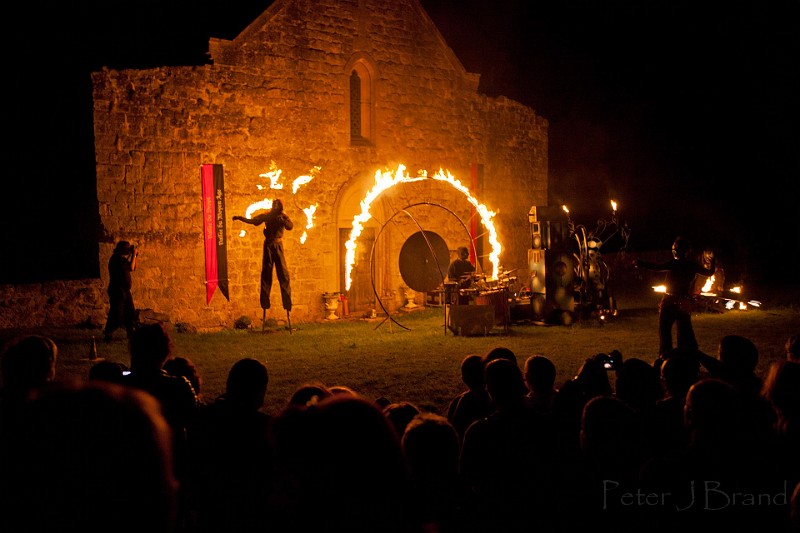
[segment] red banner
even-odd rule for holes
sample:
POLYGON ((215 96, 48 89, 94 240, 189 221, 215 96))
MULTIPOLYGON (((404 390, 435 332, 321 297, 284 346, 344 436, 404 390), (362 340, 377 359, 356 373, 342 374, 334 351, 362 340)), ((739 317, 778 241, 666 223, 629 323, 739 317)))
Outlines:
POLYGON ((204 244, 205 248, 205 270, 207 294, 207 305, 211 299, 217 287, 229 302, 227 271, 226 221, 224 195, 224 177, 222 165, 214 164, 206 164, 201 166, 204 244))

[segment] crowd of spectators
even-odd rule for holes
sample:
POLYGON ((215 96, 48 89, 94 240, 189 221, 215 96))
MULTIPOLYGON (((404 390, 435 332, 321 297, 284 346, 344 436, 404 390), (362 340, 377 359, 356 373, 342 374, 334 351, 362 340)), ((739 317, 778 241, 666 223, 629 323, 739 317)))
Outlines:
POLYGON ((370 398, 345 385, 310 381, 297 389, 276 416, 262 411, 269 382, 268 368, 257 359, 240 359, 230 369, 224 394, 214 399, 201 398, 201 377, 190 359, 173 357, 170 336, 159 323, 138 328, 130 338, 130 367, 98 361, 83 384, 62 384, 56 379, 58 348, 50 338, 34 335, 16 340, 3 352, 0 369, 0 531, 210 533, 214 532, 483 533, 606 531, 624 532, 767 531, 780 533, 800 530, 800 368, 796 335, 786 341, 786 359, 773 363, 764 377, 757 375, 758 349, 749 339, 734 335, 724 336, 714 357, 694 349, 674 349, 651 361, 599 353, 587 358, 574 378, 558 385, 556 367, 544 353, 522 359, 502 345, 484 354, 467 354, 460 365, 464 391, 453 398, 446 414, 396 398, 370 398))

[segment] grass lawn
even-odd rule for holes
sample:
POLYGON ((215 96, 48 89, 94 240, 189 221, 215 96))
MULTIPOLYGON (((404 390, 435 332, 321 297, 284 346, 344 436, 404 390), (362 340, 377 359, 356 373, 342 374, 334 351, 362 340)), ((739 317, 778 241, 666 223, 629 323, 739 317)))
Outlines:
MULTIPOLYGON (((512 324, 506 334, 500 327, 485 336, 456 336, 444 327, 444 314, 442 308, 422 308, 394 316, 403 328, 382 317, 294 324, 298 329, 291 333, 284 330, 261 333, 259 320, 252 330, 229 330, 211 333, 173 333, 174 355, 187 357, 195 363, 201 375, 203 399, 210 401, 224 390, 228 370, 235 361, 248 357, 264 361, 271 373, 264 410, 273 414, 279 411, 296 388, 308 381, 320 381, 327 385, 347 385, 369 398, 384 396, 391 401, 409 401, 445 414, 449 400, 464 388, 460 378, 460 363, 466 354, 482 354, 494 347, 504 346, 514 351, 521 367, 527 357, 536 354, 547 355, 558 369, 557 386, 574 376, 584 359, 597 353, 617 349, 627 358, 655 359, 657 347, 657 304, 660 296, 644 291, 634 294, 618 294, 619 314, 605 322, 586 320, 567 326, 541 326, 530 324, 512 324)), ((800 332, 800 301, 779 290, 773 304, 767 303, 758 309, 720 313, 704 312, 693 315, 693 323, 701 350, 713 355, 722 336, 732 334, 742 335, 753 340, 760 351, 759 373, 763 374, 770 362, 785 357, 783 346, 789 336, 800 332)), ((51 336, 59 346, 57 378, 61 380, 85 380, 92 362, 88 358, 92 337, 103 338, 100 330, 75 328, 28 331, 0 330, 0 343, 18 334, 34 332, 51 336)), ((128 364, 127 344, 122 331, 117 331, 118 339, 109 344, 97 341, 98 357, 128 364)))

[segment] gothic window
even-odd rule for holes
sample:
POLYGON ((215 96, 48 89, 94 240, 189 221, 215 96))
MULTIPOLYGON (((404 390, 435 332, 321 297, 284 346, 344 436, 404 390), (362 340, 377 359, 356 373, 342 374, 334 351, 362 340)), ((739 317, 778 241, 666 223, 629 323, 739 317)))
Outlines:
POLYGON ((373 125, 372 76, 364 61, 357 61, 351 70, 349 79, 350 105, 350 138, 352 143, 369 142, 373 140, 373 125))

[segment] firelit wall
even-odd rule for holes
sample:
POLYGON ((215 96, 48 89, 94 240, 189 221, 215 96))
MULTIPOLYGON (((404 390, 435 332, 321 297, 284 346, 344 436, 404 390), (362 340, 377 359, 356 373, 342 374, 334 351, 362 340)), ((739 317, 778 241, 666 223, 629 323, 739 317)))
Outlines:
MULTIPOLYGON (((101 244, 100 266, 105 266, 117 239, 135 242, 140 252, 133 290, 137 308, 149 308, 200 328, 230 327, 238 316, 262 317, 258 298, 262 243, 261 228, 230 220, 233 215, 253 214, 279 197, 296 226, 283 237, 293 296, 292 321, 320 320, 325 317, 324 292, 346 292, 353 315, 381 305, 392 311, 405 303, 401 289, 406 285, 397 264, 403 243, 421 229, 439 234, 452 252, 473 237, 482 256, 480 268, 491 274, 492 236, 502 248, 497 263, 505 269, 526 268, 529 243, 528 208, 547 203, 547 121, 530 109, 505 98, 490 98, 478 93, 478 75, 466 72, 417 1, 277 1, 232 41, 211 40, 209 65, 97 72, 93 74, 98 200, 107 243, 101 244), (200 168, 205 164, 223 165, 226 250, 230 302, 218 290, 207 303, 200 168), (480 221, 483 208, 494 213, 492 232, 480 221), (354 225, 362 233, 354 240, 354 225)), ((286 319, 275 283, 268 318, 286 319)))

